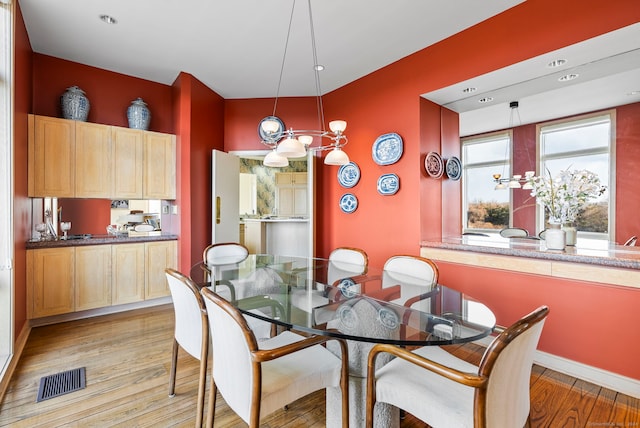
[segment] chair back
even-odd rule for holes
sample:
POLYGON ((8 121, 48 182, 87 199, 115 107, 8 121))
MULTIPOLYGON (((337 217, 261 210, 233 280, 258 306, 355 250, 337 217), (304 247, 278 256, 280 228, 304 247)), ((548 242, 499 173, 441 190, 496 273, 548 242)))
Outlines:
POLYGON ((478 412, 484 412, 486 419, 486 426, 493 427, 509 427, 524 426, 529 415, 530 397, 529 399, 530 378, 534 354, 549 310, 547 306, 542 306, 509 327, 496 337, 487 349, 484 354, 479 367, 479 374, 488 377, 488 385, 486 391, 476 390, 475 401, 476 422, 478 417, 478 412))
POLYGON ((638 236, 631 236, 624 244, 624 246, 634 246, 636 245, 637 237, 638 236))
POLYGON ((239 263, 247 258, 249 253, 248 249, 244 245, 237 243, 233 243, 222 243, 212 244, 206 247, 203 252, 203 261, 210 266, 220 266, 222 265, 239 263))
MULTIPOLYGON (((228 302, 208 288, 203 288, 202 292, 208 315, 209 325, 213 354, 213 378, 219 391, 230 408, 235 412, 247 423, 250 419, 253 398, 260 397, 260 391, 253 391, 254 379, 261 378, 260 364, 252 364, 250 352, 258 350, 257 341, 247 322, 240 312, 228 302)), ((257 386, 261 382, 256 382, 257 386)))
POLYGON ((208 340, 207 321, 207 316, 204 303, 198 287, 192 280, 175 270, 168 268, 165 272, 172 298, 175 316, 175 323, 174 336, 179 345, 187 352, 200 361, 204 342, 208 340))
MULTIPOLYGON (((400 285, 400 298, 393 302, 403 305, 409 300, 421 295, 433 289, 438 284, 439 271, 437 265, 432 260, 423 257, 408 255, 400 255, 389 258, 385 263, 383 269, 382 284, 382 288, 386 288, 398 285, 400 285)), ((429 304, 429 299, 422 300, 422 304, 429 304)), ((419 309, 427 309, 431 306, 429 306, 419 309)))
POLYGON ((329 285, 333 285, 337 281, 346 278, 359 275, 366 273, 368 266, 368 256, 365 251, 357 248, 345 247, 338 247, 331 252, 329 258, 329 263, 327 275, 327 281, 329 285))
POLYGON ((500 236, 507 238, 527 237, 529 234, 527 230, 522 228, 512 227, 508 227, 510 228, 505 228, 500 231, 500 236))

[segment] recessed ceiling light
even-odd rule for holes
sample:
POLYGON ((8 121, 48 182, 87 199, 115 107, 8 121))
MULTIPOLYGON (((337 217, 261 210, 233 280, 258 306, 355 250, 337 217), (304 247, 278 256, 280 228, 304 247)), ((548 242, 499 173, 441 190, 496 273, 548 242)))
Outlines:
POLYGON ((479 98, 478 102, 483 103, 488 103, 493 101, 495 99, 492 97, 484 97, 480 99, 479 98))
POLYGON ((633 96, 640 95, 640 90, 634 90, 636 91, 632 91, 628 93, 628 95, 633 96))
POLYGON ((559 67, 567 63, 567 60, 565 59, 557 59, 547 64, 547 67, 554 68, 559 67))
POLYGON ((109 15, 103 14, 101 16, 100 14, 100 19, 104 22, 108 24, 116 24, 117 22, 117 20, 113 17, 109 15))
POLYGON ((462 90, 463 93, 471 93, 477 91, 477 88, 475 87, 467 87, 462 90))
POLYGON ((565 82, 573 80, 579 77, 579 75, 577 74, 575 74, 571 73, 573 74, 568 74, 560 77, 558 80, 558 81, 563 82, 565 82))

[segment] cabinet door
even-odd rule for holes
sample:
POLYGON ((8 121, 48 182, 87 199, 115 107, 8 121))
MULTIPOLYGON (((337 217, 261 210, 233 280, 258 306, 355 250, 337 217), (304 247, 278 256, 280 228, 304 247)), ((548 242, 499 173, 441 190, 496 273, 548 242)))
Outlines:
POLYGON ((286 185, 291 185, 292 183, 292 174, 290 173, 276 173, 275 176, 275 183, 277 186, 286 185))
POLYGON ((76 172, 75 183, 75 196, 79 198, 108 198, 112 197, 113 177, 111 126, 82 122, 76 122, 76 128, 75 132, 76 138, 75 163, 76 172))
POLYGON ((143 189, 143 199, 175 199, 176 195, 176 159, 175 136, 168 134, 164 134, 152 132, 144 132, 144 150, 143 189))
POLYGON ((244 241, 246 246, 251 254, 262 254, 266 253, 266 230, 264 222, 257 221, 245 222, 244 241))
POLYGON ((112 280, 111 249, 111 245, 95 245, 93 246, 80 246, 75 248, 75 310, 78 311, 104 307, 111 305, 111 288, 112 280))
POLYGON ((293 190, 293 216, 307 216, 308 212, 307 207, 307 187, 295 187, 293 190))
POLYGON ((74 312, 74 248, 51 248, 49 249, 27 250, 26 254, 27 270, 27 315, 29 319, 74 312))
POLYGON ((41 116, 29 115, 29 130, 28 147, 29 151, 28 170, 28 195, 34 197, 75 197, 75 121, 41 116))
POLYGON ((298 186, 307 184, 307 172, 296 172, 294 173, 290 173, 292 174, 292 178, 291 180, 294 185, 298 186))
POLYGON ((139 243, 137 244, 132 244, 112 245, 112 260, 113 266, 112 275, 112 305, 136 302, 144 300, 145 282, 145 243, 139 243))
POLYGON ((294 187, 289 186, 287 187, 278 187, 276 191, 276 200, 277 214, 280 216, 289 216, 294 215, 294 187))
POLYGON ((119 127, 112 127, 112 139, 114 166, 114 178, 113 199, 142 199, 143 195, 143 140, 144 136, 143 131, 139 130, 119 127))
POLYGON ((165 268, 176 268, 177 264, 177 245, 176 241, 159 241, 145 243, 146 255, 145 259, 146 271, 145 299, 151 299, 170 295, 170 291, 166 279, 165 268))

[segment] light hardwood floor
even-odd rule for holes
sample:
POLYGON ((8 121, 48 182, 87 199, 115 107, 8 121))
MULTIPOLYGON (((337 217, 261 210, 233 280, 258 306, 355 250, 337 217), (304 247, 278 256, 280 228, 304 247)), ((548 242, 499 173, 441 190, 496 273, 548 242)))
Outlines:
MULTIPOLYGON (((34 328, 0 408, 0 426, 23 427, 192 427, 194 422, 198 369, 198 361, 181 351, 178 368, 176 394, 174 398, 168 398, 168 387, 173 321, 173 312, 170 305, 144 310, 34 328), (36 401, 40 378, 77 367, 86 367, 87 385, 85 389, 38 403, 36 401)), ((632 398, 535 365, 531 380, 531 411, 529 427, 640 427, 640 400, 632 398)), ((323 427, 325 419, 324 392, 318 392, 296 402, 264 420, 262 426, 268 428, 323 427)), ((225 404, 223 399, 217 399, 216 427, 245 426, 225 404)), ((451 347, 452 352, 474 363, 478 362, 483 349, 475 345, 451 347)), ((426 426, 408 414, 400 425, 404 428, 426 426)))

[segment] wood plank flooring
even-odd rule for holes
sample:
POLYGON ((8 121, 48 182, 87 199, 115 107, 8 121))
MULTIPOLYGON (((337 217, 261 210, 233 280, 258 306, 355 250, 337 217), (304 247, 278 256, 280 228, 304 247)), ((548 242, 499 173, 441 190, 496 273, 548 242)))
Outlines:
MULTIPOLYGON (((170 305, 142 310, 34 328, 0 408, 0 427, 193 427, 199 362, 180 351, 175 398, 168 398, 168 385, 173 325, 173 312, 170 305), (87 385, 85 389, 37 403, 36 398, 41 377, 78 367, 86 367, 87 385)), ((640 427, 640 400, 534 365, 531 380, 531 410, 528 428, 549 427, 640 427)), ((262 426, 268 428, 323 427, 325 419, 324 392, 317 392, 294 403, 286 410, 279 411, 264 420, 262 426)), ((225 404, 223 399, 217 399, 216 427, 246 426, 225 404)), ((473 363, 478 363, 484 348, 470 344, 450 348, 451 352, 473 363)), ((410 415, 406 416, 400 426, 404 428, 414 428, 427 426, 410 415)))

